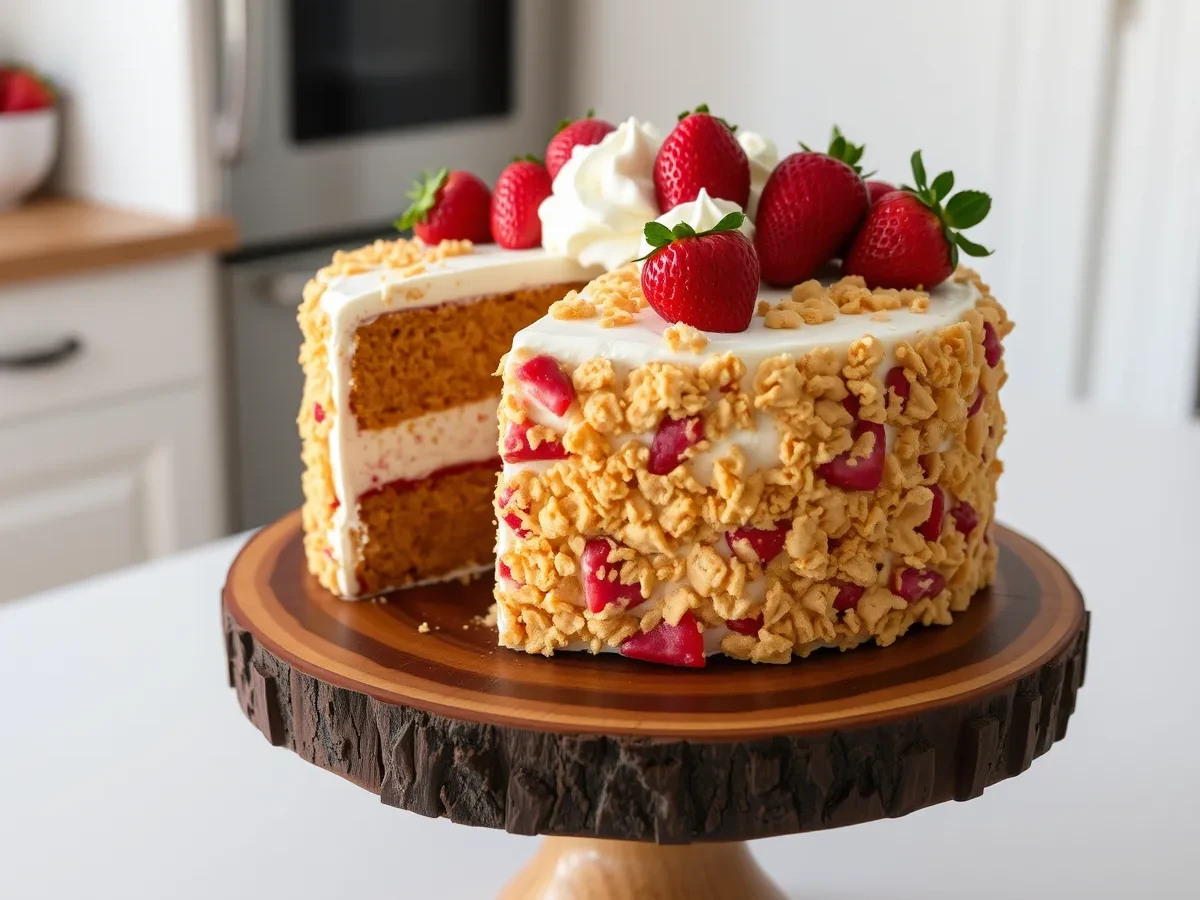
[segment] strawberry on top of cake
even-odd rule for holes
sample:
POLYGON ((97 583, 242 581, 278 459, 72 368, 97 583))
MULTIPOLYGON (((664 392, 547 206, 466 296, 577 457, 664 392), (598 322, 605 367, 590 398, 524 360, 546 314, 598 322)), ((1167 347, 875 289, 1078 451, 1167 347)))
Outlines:
POLYGON ((642 226, 637 263, 621 264, 553 305, 548 316, 517 333, 501 368, 504 381, 500 410, 502 471, 497 492, 497 614, 501 645, 546 655, 562 650, 611 651, 650 662, 701 668, 712 653, 755 662, 786 662, 820 648, 892 643, 914 624, 947 624, 994 575, 996 549, 989 537, 1005 418, 997 394, 1005 379, 1001 340, 1012 326, 980 277, 956 266, 958 252, 987 253, 960 233, 986 216, 990 199, 974 190, 953 194, 950 172, 927 182, 920 153, 911 158, 914 187, 897 190, 865 183, 858 164, 864 151, 836 131, 825 153, 803 148, 780 161, 761 184, 753 223, 743 212, 753 197, 755 170, 745 149, 757 144, 702 108, 684 115, 652 155, 652 131, 631 121, 607 134, 594 149, 573 152, 541 209, 544 230, 569 243, 588 233, 613 246, 630 230, 627 219, 594 217, 587 201, 612 186, 636 208, 655 211, 642 226), (587 169, 602 159, 621 177, 606 184, 587 169), (578 189, 558 194, 564 175, 578 189))

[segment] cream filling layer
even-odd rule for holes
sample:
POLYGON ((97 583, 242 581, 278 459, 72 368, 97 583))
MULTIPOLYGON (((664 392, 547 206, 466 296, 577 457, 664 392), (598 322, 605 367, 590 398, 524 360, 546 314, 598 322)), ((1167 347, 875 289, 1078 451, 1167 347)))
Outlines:
POLYGON ((396 481, 418 481, 446 468, 491 460, 497 456, 497 397, 488 397, 483 400, 410 419, 385 429, 360 432, 352 415, 338 417, 330 443, 333 480, 340 505, 335 512, 328 537, 338 568, 338 587, 343 596, 352 596, 357 593, 355 574, 361 551, 354 534, 359 523, 358 500, 363 494, 396 481))

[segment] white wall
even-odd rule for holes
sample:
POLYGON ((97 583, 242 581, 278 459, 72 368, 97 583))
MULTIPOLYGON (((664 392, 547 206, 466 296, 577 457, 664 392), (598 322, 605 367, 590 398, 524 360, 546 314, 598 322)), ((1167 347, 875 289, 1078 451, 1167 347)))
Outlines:
POLYGON ((680 110, 704 102, 731 121, 774 138, 786 154, 798 140, 820 145, 834 122, 867 150, 864 162, 888 180, 907 179, 910 151, 921 147, 930 172, 952 167, 959 186, 987 189, 994 197, 993 215, 971 235, 997 251, 991 259, 974 262, 1018 322, 1008 344, 1012 409, 1026 403, 1093 400, 1171 419, 1184 417, 1195 379, 1200 238, 1196 176, 1173 201, 1155 173, 1179 181, 1200 155, 1200 81, 1194 52, 1200 3, 1190 0, 884 0, 834 3, 823 0, 655 0, 576 0, 572 31, 572 106, 615 118, 635 114, 668 128, 680 110), (1165 298, 1154 305, 1157 334, 1133 348, 1126 338, 1144 306, 1140 302, 1115 315, 1097 285, 1107 279, 1125 299, 1138 290, 1134 276, 1116 277, 1140 260, 1153 260, 1163 278, 1141 281, 1165 298), (1156 405, 1144 401, 1150 384, 1171 394, 1156 405), (1155 352, 1165 354, 1154 373, 1144 363, 1155 352), (1129 56, 1146 74, 1130 79, 1129 56), (1158 215, 1170 206, 1171 228, 1158 215), (1116 50, 1133 40, 1125 58, 1116 50), (1134 166, 1145 174, 1132 182, 1134 166))
POLYGON ((54 185, 60 191, 130 208, 170 215, 192 216, 209 208, 211 163, 204 156, 207 92, 203 89, 200 30, 196 27, 197 11, 208 0, 0 0, 0 57, 24 61, 49 74, 65 92, 64 145, 54 185))

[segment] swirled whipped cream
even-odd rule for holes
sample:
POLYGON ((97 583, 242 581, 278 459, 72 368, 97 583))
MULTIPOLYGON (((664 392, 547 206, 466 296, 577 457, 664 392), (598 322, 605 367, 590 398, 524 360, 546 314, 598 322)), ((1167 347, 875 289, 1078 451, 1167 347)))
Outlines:
POLYGON ((553 193, 539 206, 544 248, 550 252, 569 256, 586 266, 601 264, 610 271, 637 257, 644 224, 659 216, 653 180, 654 161, 662 140, 653 126, 631 117, 595 145, 575 147, 570 158, 553 181, 553 193))
MULTIPOLYGON (((687 223, 697 232, 710 230, 729 213, 743 210, 737 203, 720 198, 714 198, 709 195, 706 189, 702 188, 694 200, 679 204, 654 220, 670 228, 681 223, 687 223)), ((753 243, 755 228, 748 216, 738 229, 753 243)), ((636 254, 637 258, 648 255, 654 248, 642 237, 636 254)))
POLYGON ((764 185, 778 162, 778 152, 774 143, 769 139, 755 132, 749 131, 738 131, 737 139, 748 158, 750 165, 751 187, 746 213, 752 219, 756 218, 757 206, 764 185))

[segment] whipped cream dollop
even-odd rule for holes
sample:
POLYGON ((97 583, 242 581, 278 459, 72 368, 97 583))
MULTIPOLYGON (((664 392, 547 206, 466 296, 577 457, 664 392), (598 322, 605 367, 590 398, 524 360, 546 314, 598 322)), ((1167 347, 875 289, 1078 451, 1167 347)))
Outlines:
MULTIPOLYGON (((743 210, 737 203, 720 198, 712 198, 703 187, 694 200, 679 204, 654 220, 670 228, 681 223, 686 223, 697 232, 710 230, 729 213, 743 210)), ((755 229, 749 217, 746 217, 739 230, 753 243, 755 229)), ((636 257, 640 258, 650 253, 653 249, 643 236, 639 244, 636 257)))
POLYGON ((644 224, 658 216, 653 179, 654 160, 661 145, 661 138, 653 126, 631 117, 595 145, 575 147, 570 158, 553 181, 553 193, 539 206, 544 248, 550 252, 570 256, 585 266, 602 265, 610 271, 637 257, 644 224))
POLYGON ((778 162, 778 152, 775 144, 769 139, 755 132, 749 131, 739 131, 736 138, 749 159, 750 166, 751 186, 750 195, 746 212, 751 219, 755 219, 759 200, 763 187, 778 162))

